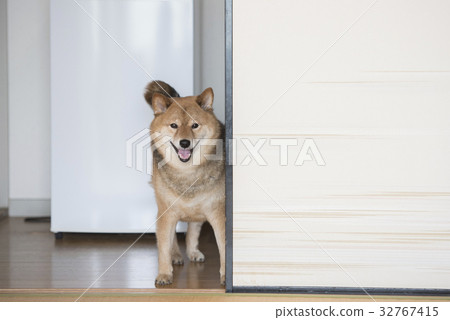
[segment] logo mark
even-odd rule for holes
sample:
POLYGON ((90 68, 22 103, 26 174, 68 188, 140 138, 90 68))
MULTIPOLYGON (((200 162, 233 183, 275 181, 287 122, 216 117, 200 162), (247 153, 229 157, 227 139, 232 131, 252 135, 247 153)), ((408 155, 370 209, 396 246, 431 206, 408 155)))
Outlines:
POLYGON ((151 175, 152 171, 151 161, 152 155, 150 144, 151 140, 150 135, 150 129, 146 128, 137 133, 131 137, 126 141, 126 166, 130 168, 134 168, 140 172, 145 172, 151 175))

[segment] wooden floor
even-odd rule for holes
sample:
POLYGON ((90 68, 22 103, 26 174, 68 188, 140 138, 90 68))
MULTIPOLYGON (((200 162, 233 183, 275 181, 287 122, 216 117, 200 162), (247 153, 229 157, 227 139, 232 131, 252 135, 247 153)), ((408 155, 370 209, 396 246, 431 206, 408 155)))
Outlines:
MULTIPOLYGON (((87 288, 134 242, 138 235, 134 234, 64 234, 63 239, 56 240, 50 230, 50 222, 24 222, 24 218, 6 218, 0 220, 0 289, 46 289, 87 288)), ((154 281, 157 274, 157 257, 156 240, 154 235, 149 234, 144 236, 125 254, 92 286, 93 288, 136 289, 143 288, 148 289, 155 288, 154 281)), ((224 291, 219 282, 219 258, 214 236, 210 225, 204 225, 200 238, 200 250, 206 255, 206 261, 202 263, 191 263, 185 256, 185 266, 174 266, 174 284, 164 288, 193 289, 218 289, 224 291)), ((180 234, 179 239, 180 247, 185 255, 184 235, 180 234)))

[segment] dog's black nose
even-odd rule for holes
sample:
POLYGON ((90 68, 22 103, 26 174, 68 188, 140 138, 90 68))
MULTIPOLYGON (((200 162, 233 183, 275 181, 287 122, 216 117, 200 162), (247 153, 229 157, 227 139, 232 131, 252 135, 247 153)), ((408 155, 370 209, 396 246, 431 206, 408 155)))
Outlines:
POLYGON ((190 145, 190 141, 185 139, 184 139, 180 141, 180 146, 183 148, 188 148, 190 145))

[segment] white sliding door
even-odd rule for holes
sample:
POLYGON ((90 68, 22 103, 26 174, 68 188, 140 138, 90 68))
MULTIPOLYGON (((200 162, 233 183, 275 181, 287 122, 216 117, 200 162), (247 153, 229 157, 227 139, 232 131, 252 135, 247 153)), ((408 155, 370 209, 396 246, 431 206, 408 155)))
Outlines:
POLYGON ((299 286, 450 289, 450 18, 450 2, 444 0, 348 1, 264 0, 233 0, 233 134, 237 141, 237 164, 233 170, 233 286, 299 286), (258 148, 266 165, 254 157, 248 162, 245 138, 258 148))

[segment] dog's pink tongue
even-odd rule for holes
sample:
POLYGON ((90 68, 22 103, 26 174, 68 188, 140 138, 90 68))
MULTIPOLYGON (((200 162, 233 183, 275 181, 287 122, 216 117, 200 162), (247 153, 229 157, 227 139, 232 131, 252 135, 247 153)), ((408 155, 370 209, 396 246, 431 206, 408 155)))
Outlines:
POLYGON ((183 159, 189 159, 189 158, 191 155, 191 150, 187 149, 179 149, 178 152, 179 157, 183 159))

